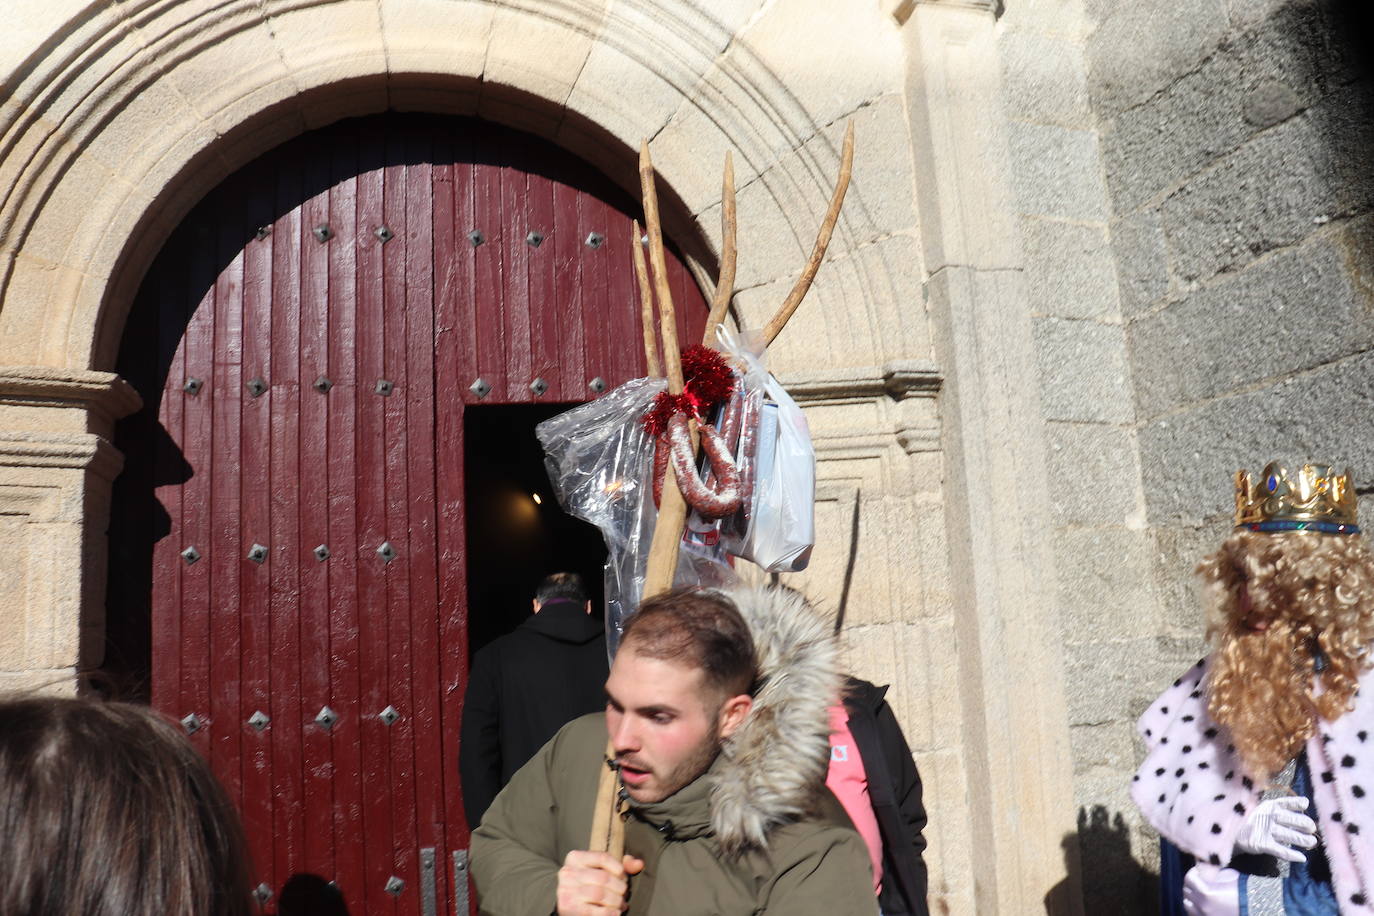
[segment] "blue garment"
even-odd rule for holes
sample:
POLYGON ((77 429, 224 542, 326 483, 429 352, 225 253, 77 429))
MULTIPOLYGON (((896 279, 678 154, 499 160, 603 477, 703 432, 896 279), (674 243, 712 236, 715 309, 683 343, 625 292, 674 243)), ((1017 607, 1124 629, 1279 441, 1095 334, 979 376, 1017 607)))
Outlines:
POLYGON ((1195 859, 1181 850, 1167 839, 1160 837, 1160 916, 1185 916, 1182 897, 1184 877, 1188 870, 1194 866, 1195 859))
MULTIPOLYGON (((1329 864, 1326 858, 1323 845, 1319 842, 1317 846, 1308 852, 1304 861, 1289 864, 1288 874, 1283 880, 1283 897, 1284 913, 1288 916, 1339 916, 1339 909, 1335 898, 1329 864)), ((1305 750, 1298 758, 1292 788, 1296 795, 1312 799, 1312 783, 1305 750)), ((1247 885, 1250 875, 1242 874, 1239 881, 1240 916, 1249 916, 1248 893, 1247 885)), ((1315 820, 1317 815, 1314 802, 1306 813, 1315 820)))

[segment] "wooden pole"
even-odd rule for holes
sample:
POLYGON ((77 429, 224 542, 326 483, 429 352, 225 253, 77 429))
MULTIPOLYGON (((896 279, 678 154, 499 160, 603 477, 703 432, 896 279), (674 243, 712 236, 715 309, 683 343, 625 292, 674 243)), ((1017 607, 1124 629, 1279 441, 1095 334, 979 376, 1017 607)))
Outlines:
POLYGON ((724 322, 733 293, 737 259, 737 235, 736 200, 732 156, 727 150, 724 167, 721 210, 722 250, 719 275, 702 342, 706 346, 716 346, 715 334, 717 326, 724 322))
MULTIPOLYGON (((675 309, 669 288, 652 163, 646 141, 641 147, 640 174, 644 208, 650 248, 649 257, 653 270, 653 290, 658 303, 663 356, 669 392, 677 395, 683 392, 683 378, 676 329, 675 309)), ((659 510, 651 543, 642 597, 648 598, 671 588, 677 560, 678 547, 686 521, 687 506, 677 485, 671 462, 666 470, 659 510)), ((617 789, 618 777, 612 767, 606 766, 599 779, 589 846, 590 851, 605 851, 618 858, 624 854, 624 828, 617 789)), ((633 251, 641 289, 646 354, 653 370, 653 320, 649 307, 648 286, 644 277, 638 223, 633 251)), ((608 739, 605 754, 608 761, 615 757, 615 745, 608 739)))
POLYGON ((633 224, 632 256, 641 299, 641 316, 644 347, 648 377, 661 377, 663 372, 659 359, 655 324, 653 294, 650 286, 642 243, 643 233, 637 219, 633 224))
MULTIPOLYGON (((670 394, 681 394, 684 388, 673 301, 669 287, 653 168, 646 140, 641 146, 639 168, 652 270, 652 290, 657 302, 664 368, 670 394)), ((666 469, 659 510, 651 542, 641 600, 671 589, 688 509, 670 463, 666 469)), ((765 340, 771 343, 798 307, 821 263, 849 183, 853 152, 853 122, 846 131, 839 179, 811 257, 788 298, 765 328, 765 340)), ((605 851, 618 858, 624 854, 624 830, 616 771, 606 764, 600 774, 588 848, 593 851, 605 851)), ((716 326, 723 321, 733 290, 736 254, 735 235, 735 200, 732 162, 727 154, 722 201, 723 254, 721 270, 706 331, 708 344, 716 326)), ((632 251, 640 290, 645 352, 650 374, 657 374, 650 289, 641 248, 641 231, 636 221, 632 251)), ((614 760, 615 745, 609 738, 605 750, 605 762, 614 760)), ((697 444, 695 423, 691 424, 693 449, 697 444)))
POLYGON ((828 210, 818 234, 812 254, 788 297, 778 311, 764 328, 764 339, 766 344, 771 344, 794 313, 809 289, 822 262, 840 211, 851 177, 854 146, 854 125, 849 121, 844 138, 840 171, 828 210))
POLYGON ((594 809, 589 846, 589 851, 606 851, 619 858, 623 853, 623 823, 618 816, 619 810, 617 785, 618 777, 616 770, 608 764, 614 755, 614 746, 608 739, 605 761, 600 772, 597 799, 594 809))
MULTIPOLYGON (((639 168, 655 293, 659 309, 659 324, 668 389, 672 395, 682 394, 684 386, 676 327, 675 310, 669 287, 653 168, 646 140, 641 146, 639 168)), ((641 600, 652 597, 671 588, 677 563, 678 550, 687 515, 687 505, 675 480, 671 461, 666 470, 658 514, 650 548, 641 600)))

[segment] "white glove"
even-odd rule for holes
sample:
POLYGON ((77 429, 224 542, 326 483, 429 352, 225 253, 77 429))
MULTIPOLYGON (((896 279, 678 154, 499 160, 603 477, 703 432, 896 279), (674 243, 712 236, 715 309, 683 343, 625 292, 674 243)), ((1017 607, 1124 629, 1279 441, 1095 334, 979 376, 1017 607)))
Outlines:
POLYGON ((1303 851, 1317 846, 1317 825, 1311 818, 1301 812, 1309 807, 1309 799, 1299 796, 1287 796, 1262 801, 1246 815, 1235 846, 1242 851, 1272 856, 1292 862, 1301 862, 1307 859, 1303 851))
POLYGON ((1186 872, 1184 878, 1182 892, 1183 912, 1189 916, 1240 916, 1239 894, 1239 872, 1229 868, 1213 866, 1200 861, 1186 872))

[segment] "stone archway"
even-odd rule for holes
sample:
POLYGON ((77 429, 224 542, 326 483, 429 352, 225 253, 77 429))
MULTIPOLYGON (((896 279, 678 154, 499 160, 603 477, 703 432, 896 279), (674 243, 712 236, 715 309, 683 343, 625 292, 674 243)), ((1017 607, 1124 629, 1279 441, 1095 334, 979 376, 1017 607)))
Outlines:
MULTIPOLYGON (((996 167, 995 141, 971 158, 957 140, 996 94, 995 61, 974 60, 993 23, 988 3, 872 3, 622 0, 154 0, 36 12, 40 36, 4 80, 9 94, 0 110, 0 472, 0 540, 18 560, 0 593, 22 621, 0 657, 0 682, 67 684, 100 644, 106 500, 120 461, 108 444, 112 422, 137 401, 111 369, 130 303, 152 258, 192 206, 235 169, 285 140, 344 117, 396 110, 476 115, 551 139, 631 187, 633 150, 648 137, 663 179, 681 201, 669 230, 704 240, 686 253, 703 274, 716 239, 720 159, 735 150, 742 243, 737 312, 754 325, 782 298, 803 261, 830 189, 844 118, 855 118, 860 139, 854 184, 824 271, 773 361, 809 409, 818 447, 821 525, 838 533, 801 584, 837 604, 865 675, 901 683, 896 708, 930 777, 932 896, 957 913, 1057 881, 1069 776, 1048 753, 1020 770, 1009 750, 1022 730, 1038 745, 1062 745, 1059 722, 1006 714, 1062 695, 1061 659, 1043 627, 1034 630, 1035 669, 1015 679, 1001 624, 1024 584, 1045 572, 1024 549, 1038 520, 1030 493, 1042 480, 1034 418, 1019 421, 1021 464, 983 463, 984 447, 1006 441, 1002 413, 980 407, 1000 391, 1033 392, 1035 367, 1021 347, 998 348, 1019 325, 980 310, 989 301, 1015 317, 1018 253, 1004 244, 1006 201, 960 170, 970 161, 996 167), (1028 784, 1025 801, 967 798, 990 774, 999 789, 1028 784), (1046 829, 1030 852, 1006 828, 1022 816, 1046 829), (962 233, 997 255, 963 260, 962 233), (993 848, 997 848, 976 884, 974 848, 993 848), (944 422, 936 406, 944 369, 951 374, 944 422)), ((1053 611, 1038 598, 1014 619, 1033 622, 1053 611)))
MULTIPOLYGON (((742 290, 784 280, 799 268, 830 187, 845 100, 834 95, 819 108, 773 71, 789 52, 733 41, 753 11, 748 3, 718 15, 633 4, 525 2, 411 3, 295 2, 264 5, 248 0, 150 6, 127 15, 104 9, 65 24, 57 46, 18 82, 1 146, 0 177, 11 190, 2 200, 0 365, 110 366, 128 298, 159 243, 189 207, 229 172, 285 139, 341 117, 391 109, 477 115, 549 138, 632 187, 632 153, 641 138, 651 138, 660 174, 683 200, 682 222, 699 221, 707 237, 714 237, 720 163, 726 150, 735 150, 742 220, 758 243, 741 262, 742 290)), ((834 322, 838 338, 871 359, 877 334, 874 308, 895 297, 894 256, 855 258, 857 248, 892 231, 880 209, 892 207, 856 187, 831 254, 835 262, 852 261, 845 282, 821 282, 817 294, 865 315, 863 340, 854 340, 853 319, 834 322)), ((888 56, 870 55, 872 72, 851 78, 863 100, 896 92, 898 47, 892 36, 888 56)), ((854 33, 865 25, 838 14, 830 29, 854 33)), ((880 129, 894 131, 902 119, 892 110, 880 129)))
MULTIPOLYGON (((482 416, 502 407, 558 412, 644 374, 632 258, 634 201, 578 159, 527 135, 475 119, 393 114, 346 120, 303 135, 238 171, 197 206, 176 231, 147 275, 124 336, 118 368, 146 401, 116 434, 129 464, 115 485, 109 602, 112 665, 149 684, 151 705, 183 724, 243 815, 258 896, 269 911, 304 879, 332 883, 350 913, 421 912, 425 898, 450 913, 453 888, 465 891, 469 814, 462 810, 457 759, 470 636, 510 626, 491 618, 523 604, 545 573, 533 541, 566 523, 520 494, 494 514, 473 494, 500 481, 476 467, 482 416), (473 593, 492 533, 473 523, 493 517, 525 532, 496 594, 473 593)), ((668 268, 684 339, 700 339, 709 305, 672 252, 668 268)), ((529 436, 495 444, 507 464, 531 460, 543 482, 539 445, 529 436)), ((575 547, 568 544, 545 560, 563 569, 575 547)))

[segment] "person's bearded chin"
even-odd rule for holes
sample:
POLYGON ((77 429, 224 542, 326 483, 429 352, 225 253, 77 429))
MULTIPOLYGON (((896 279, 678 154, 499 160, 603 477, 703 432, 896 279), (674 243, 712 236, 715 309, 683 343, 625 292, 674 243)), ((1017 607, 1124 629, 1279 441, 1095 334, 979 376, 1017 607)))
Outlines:
POLYGON ((644 803, 654 803, 670 797, 704 773, 710 767, 720 750, 720 741, 718 733, 708 734, 675 768, 663 773, 635 755, 627 755, 616 758, 616 765, 621 768, 628 767, 655 777, 658 790, 652 798, 644 799, 644 803))

